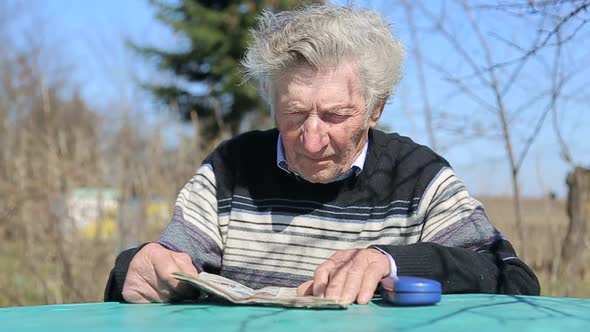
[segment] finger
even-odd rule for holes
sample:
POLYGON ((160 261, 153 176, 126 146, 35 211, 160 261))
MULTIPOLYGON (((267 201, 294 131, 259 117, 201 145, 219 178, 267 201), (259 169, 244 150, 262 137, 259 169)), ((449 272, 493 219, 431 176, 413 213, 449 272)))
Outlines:
POLYGON ((186 274, 197 275, 198 271, 192 261, 192 259, 188 254, 184 253, 173 253, 173 258, 177 268, 179 269, 176 272, 188 273, 186 274))
POLYGON ((126 302, 136 304, 142 304, 155 303, 155 301, 148 300, 146 297, 140 294, 128 295, 130 294, 125 295, 124 293, 123 297, 126 302))
POLYGON ((385 290, 389 291, 393 291, 395 286, 395 282, 393 278, 391 277, 387 277, 381 280, 381 285, 385 290))
POLYGON ((189 255, 185 253, 171 253, 171 264, 167 264, 161 269, 158 278, 160 281, 159 286, 161 299, 165 302, 170 302, 181 301, 187 299, 193 299, 198 297, 199 292, 189 284, 172 277, 172 272, 180 272, 192 275, 197 275, 198 271, 193 264, 189 255))
POLYGON ((336 264, 333 260, 329 259, 318 267, 314 272, 313 286, 312 290, 314 296, 322 297, 326 297, 326 288, 328 284, 330 273, 336 264))
POLYGON ((123 297, 126 302, 130 303, 139 304, 154 303, 158 303, 159 301, 158 302, 159 297, 155 291, 153 291, 149 292, 144 290, 141 293, 137 292, 130 293, 126 292, 123 293, 123 297))
POLYGON ((142 251, 131 262, 124 282, 122 294, 124 301, 131 303, 139 303, 158 302, 159 297, 157 287, 157 279, 155 271, 147 259, 141 255, 142 251))
POLYGON ((124 300, 129 303, 147 303, 156 302, 156 299, 159 298, 155 289, 154 289, 146 283, 143 287, 138 287, 134 285, 125 285, 122 294, 124 300))
MULTIPOLYGON (((327 297, 327 290, 330 279, 334 277, 335 270, 339 270, 343 265, 348 263, 353 255, 358 252, 357 248, 352 250, 341 250, 336 252, 325 262, 318 267, 314 272, 313 293, 314 296, 323 297, 327 297)), ((336 283, 335 285, 332 287, 336 287, 336 283)))
POLYGON ((313 295, 313 280, 310 280, 303 283, 297 287, 297 296, 309 296, 313 295))
POLYGON ((174 302, 178 302, 191 301, 199 299, 200 295, 202 294, 201 291, 187 282, 181 281, 176 288, 172 289, 170 295, 169 302, 173 303, 174 302))
POLYGON ((352 264, 346 275, 346 279, 343 285, 342 293, 340 297, 340 303, 348 305, 352 303, 356 300, 359 293, 364 276, 367 265, 357 262, 352 264))
MULTIPOLYGON (((179 301, 189 299, 195 299, 199 297, 200 291, 190 284, 186 282, 180 281, 172 287, 171 301, 179 301)), ((174 253, 173 255, 176 264, 178 268, 178 272, 186 273, 192 275, 197 275, 198 271, 192 261, 192 258, 188 254, 184 253, 174 253)))
POLYGON ((341 296, 347 277, 347 275, 352 265, 352 262, 348 262, 341 265, 337 265, 330 274, 328 284, 326 288, 325 297, 336 300, 340 300, 341 296))
POLYGON ((143 275, 130 268, 130 269, 124 283, 122 295, 125 301, 131 303, 139 303, 162 302, 161 297, 159 296, 157 287, 151 282, 157 278, 149 275, 143 275))
POLYGON ((367 304, 372 298, 379 282, 383 279, 382 267, 375 263, 373 263, 367 268, 365 272, 361 283, 359 292, 356 300, 358 304, 367 304))
POLYGON ((162 286, 152 291, 144 290, 142 296, 144 296, 151 303, 166 303, 170 302, 171 292, 170 288, 165 288, 165 286, 162 286))

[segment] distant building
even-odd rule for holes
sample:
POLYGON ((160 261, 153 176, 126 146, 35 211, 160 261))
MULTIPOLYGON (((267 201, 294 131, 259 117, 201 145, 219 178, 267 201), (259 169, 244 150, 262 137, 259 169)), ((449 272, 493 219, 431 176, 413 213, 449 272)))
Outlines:
POLYGON ((134 198, 123 200, 118 190, 111 188, 77 188, 68 194, 65 203, 67 217, 64 221, 65 230, 67 234, 81 234, 88 238, 99 238, 106 239, 111 238, 117 240, 121 249, 137 244, 141 234, 155 230, 159 232, 170 220, 172 211, 172 203, 159 198, 146 199, 142 198, 134 198))
POLYGON ((89 237, 100 235, 100 237, 109 237, 113 235, 116 230, 116 216, 119 205, 119 193, 116 189, 110 188, 76 188, 68 195, 66 203, 67 211, 70 220, 69 227, 74 229, 74 231, 82 232, 89 237))

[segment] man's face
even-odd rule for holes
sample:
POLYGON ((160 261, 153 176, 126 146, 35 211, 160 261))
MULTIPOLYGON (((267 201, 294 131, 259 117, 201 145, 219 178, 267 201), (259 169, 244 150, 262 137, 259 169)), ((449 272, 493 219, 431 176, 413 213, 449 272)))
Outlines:
POLYGON ((354 161, 361 153, 368 136, 368 129, 376 125, 378 117, 372 117, 368 122, 365 104, 365 100, 361 92, 356 67, 349 62, 338 67, 318 70, 308 67, 303 67, 280 76, 276 83, 274 111, 276 126, 282 134, 286 158, 290 169, 296 172, 309 182, 324 183, 329 182, 350 169, 354 161))

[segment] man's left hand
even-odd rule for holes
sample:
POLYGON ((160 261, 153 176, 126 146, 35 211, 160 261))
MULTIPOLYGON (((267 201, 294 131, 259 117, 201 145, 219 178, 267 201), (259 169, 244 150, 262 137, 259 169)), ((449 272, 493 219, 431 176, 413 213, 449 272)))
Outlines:
POLYGON ((389 259, 381 252, 372 248, 367 249, 359 249, 343 250, 335 252, 328 260, 316 268, 314 275, 314 279, 306 282, 300 285, 297 290, 298 296, 306 296, 310 295, 329 298, 337 300, 341 303, 347 305, 356 301, 359 304, 367 304, 373 296, 379 282, 390 275, 391 269, 389 259))

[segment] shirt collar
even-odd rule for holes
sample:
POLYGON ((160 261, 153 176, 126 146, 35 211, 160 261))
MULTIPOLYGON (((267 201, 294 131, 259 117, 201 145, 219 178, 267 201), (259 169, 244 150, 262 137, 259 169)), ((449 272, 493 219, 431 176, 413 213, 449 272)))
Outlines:
MULTIPOLYGON (((356 158, 352 165, 350 169, 346 172, 334 179, 334 181, 339 181, 347 178, 353 175, 357 176, 363 169, 367 155, 369 142, 367 140, 360 155, 356 158)), ((299 176, 297 173, 289 169, 285 154, 283 142, 281 133, 279 133, 277 141, 277 166, 284 171, 290 174, 294 174, 299 176)))

